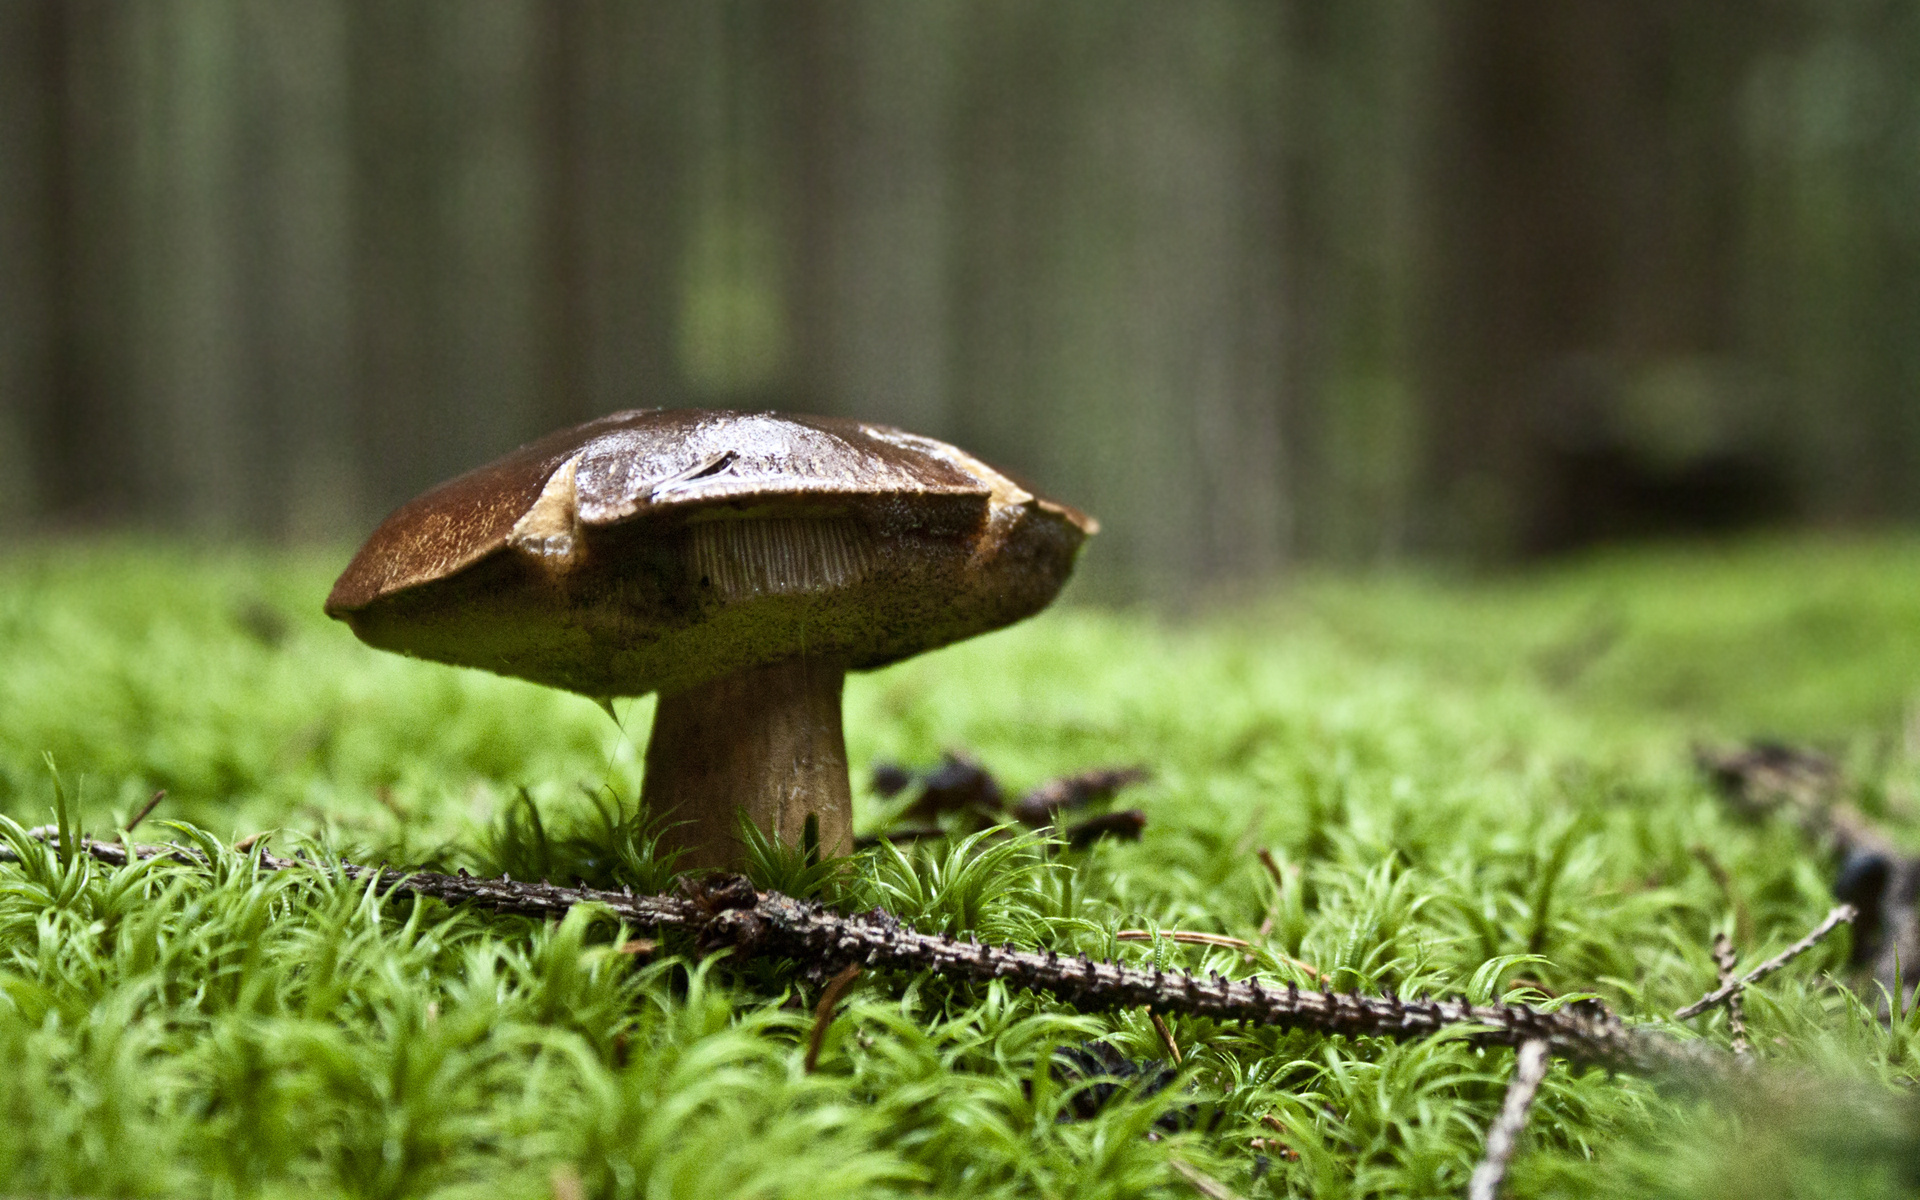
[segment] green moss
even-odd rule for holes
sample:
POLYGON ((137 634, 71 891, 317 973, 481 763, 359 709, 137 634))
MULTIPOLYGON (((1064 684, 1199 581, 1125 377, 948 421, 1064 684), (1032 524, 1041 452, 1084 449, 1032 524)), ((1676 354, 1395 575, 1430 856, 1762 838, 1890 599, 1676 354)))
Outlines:
MULTIPOLYGON (((858 791, 868 763, 970 749, 1015 789, 1091 765, 1148 763, 1157 778, 1122 797, 1151 819, 1142 842, 1068 855, 1027 840, 879 852, 834 878, 768 849, 764 870, 935 928, 1238 974, 1252 968, 1231 950, 1115 942, 1113 930, 1154 925, 1256 938, 1353 986, 1531 997, 1595 992, 1631 1016, 1658 1019, 1712 984, 1708 939, 1744 905, 1756 931, 1747 962, 1786 944, 1826 911, 1828 867, 1790 828, 1733 822, 1687 765, 1694 740, 1765 734, 1820 740, 1850 764, 1868 808, 1900 813, 1920 781, 1908 710, 1920 676, 1920 543, 1880 541, 1626 554, 1494 582, 1328 577, 1186 622, 1072 609, 848 682, 847 731, 858 791), (1722 894, 1695 848, 1725 864, 1737 896, 1722 894), (1264 846, 1282 868, 1278 887, 1253 853, 1264 846)), ((935 980, 865 979, 827 1035, 817 1074, 800 1070, 812 1012, 777 965, 639 964, 584 913, 554 928, 373 897, 329 879, 260 877, 230 856, 210 871, 160 863, 122 872, 48 858, 0 874, 0 1192, 135 1195, 552 1195, 556 1170, 597 1196, 1191 1195, 1175 1157, 1251 1196, 1461 1193, 1512 1060, 1447 1039, 1402 1046, 1173 1020, 1191 1089, 1060 1122, 1070 1098, 1042 1067, 1052 1046, 1102 1036, 1137 1058, 1164 1053, 1143 1014, 1084 1016, 1002 990, 955 990, 935 980), (1152 1142, 1142 1135, 1165 1110, 1199 1099, 1202 1126, 1152 1142), (1279 1137, 1300 1155, 1255 1177, 1254 1136, 1279 1137)), ((657 885, 646 828, 630 811, 651 702, 621 704, 622 730, 585 699, 370 651, 317 611, 340 555, 273 556, 101 545, 44 547, 0 557, 0 810, 29 825, 51 819, 50 751, 80 820, 106 831, 162 786, 170 796, 151 821, 190 821, 222 839, 273 828, 343 853, 657 885)), ((1646 1082, 1554 1069, 1515 1169, 1512 1194, 1907 1194, 1913 1191, 1918 1017, 1885 1026, 1822 975, 1844 961, 1843 937, 1762 987, 1747 1010, 1764 1057, 1791 1065, 1739 1097, 1666 1093, 1646 1082)), ((859 821, 885 810, 860 794, 859 821)))

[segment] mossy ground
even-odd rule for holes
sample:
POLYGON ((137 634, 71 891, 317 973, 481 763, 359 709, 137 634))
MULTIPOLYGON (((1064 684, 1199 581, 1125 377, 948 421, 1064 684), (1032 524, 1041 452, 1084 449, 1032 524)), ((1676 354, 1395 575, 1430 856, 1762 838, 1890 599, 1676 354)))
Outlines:
MULTIPOLYGON (((1658 1019, 1711 986, 1710 935, 1748 913, 1748 963, 1796 938, 1829 908, 1830 866, 1786 824, 1754 827, 1731 819, 1690 768, 1692 742, 1766 735, 1815 740, 1846 761, 1865 807, 1899 820, 1920 788, 1920 543, 1877 540, 1639 552, 1478 584, 1413 577, 1305 580, 1283 595, 1180 621, 1071 609, 849 683, 846 722, 857 787, 877 759, 927 763, 949 746, 969 749, 1015 788, 1095 765, 1149 764, 1157 777, 1124 798, 1150 815, 1144 839, 1073 854, 1025 841, 932 846, 862 859, 846 893, 929 927, 1237 974, 1291 968, 1221 950, 1115 943, 1114 930, 1155 925, 1253 938, 1333 973, 1338 986, 1542 998, 1595 992, 1631 1018, 1658 1019), (1277 889, 1255 855, 1265 846, 1284 869, 1277 889), (1701 851, 1727 869, 1733 895, 1716 884, 1701 851)), ((1181 1088, 1071 1122, 1048 1048, 1101 1036, 1138 1059, 1165 1054, 1144 1014, 1080 1015, 1024 995, 898 978, 866 979, 830 1032, 817 1074, 800 1068, 811 1015, 776 968, 637 962, 583 914, 555 927, 367 896, 332 879, 261 876, 229 856, 214 869, 0 866, 0 1192, 102 1195, 602 1196, 1193 1195, 1175 1158, 1245 1195, 1461 1195, 1513 1057, 1443 1039, 1407 1045, 1170 1022, 1185 1057, 1181 1088), (1143 1136, 1169 1107, 1199 1103, 1195 1127, 1156 1140, 1143 1136), (1279 1138, 1299 1157, 1256 1159, 1252 1137, 1279 1138)), ((368 651, 317 612, 338 557, 65 544, 0 555, 0 811, 28 825, 50 819, 55 777, 91 830, 107 833, 160 787, 170 794, 143 837, 286 831, 359 857, 651 880, 604 818, 634 798, 650 703, 621 704, 619 729, 587 700, 368 651)), ((1920 1127, 1909 1099, 1920 1019, 1885 1024, 1829 977, 1846 959, 1843 935, 1751 994, 1747 1014, 1767 1070, 1737 1091, 1704 1094, 1556 1066, 1516 1163, 1509 1194, 1894 1195, 1920 1191, 1920 1127)))

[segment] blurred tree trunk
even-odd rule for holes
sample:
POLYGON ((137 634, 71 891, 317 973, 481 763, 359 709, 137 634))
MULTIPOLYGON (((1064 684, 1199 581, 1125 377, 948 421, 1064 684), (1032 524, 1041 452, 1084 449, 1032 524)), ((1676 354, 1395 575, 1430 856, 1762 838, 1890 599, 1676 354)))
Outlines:
POLYGON ((353 13, 355 127, 359 146, 356 205, 362 453, 373 466, 373 490, 382 505, 398 504, 429 481, 452 476, 542 432, 553 407, 542 378, 550 367, 543 353, 550 330, 543 316, 547 215, 538 183, 548 131, 539 120, 542 82, 540 7, 531 0, 485 0, 431 7, 362 0, 353 13))
POLYGON ((1801 476, 1815 511, 1853 520, 1920 515, 1920 310, 1920 157, 1914 149, 1920 129, 1920 100, 1911 83, 1920 72, 1920 9, 1883 0, 1830 4, 1805 1, 1779 6, 1780 17, 1766 26, 1747 81, 1746 132, 1753 169, 1746 317, 1750 344, 1775 381, 1776 418, 1797 449, 1801 476))
POLYGON ((44 432, 49 469, 44 476, 42 503, 65 520, 92 524, 135 517, 142 500, 138 413, 146 398, 139 394, 133 351, 137 315, 130 270, 134 251, 135 44, 130 32, 132 9, 104 0, 59 5, 62 28, 51 69, 65 82, 55 93, 61 109, 53 114, 55 134, 61 141, 51 247, 56 273, 53 324, 55 374, 44 432))
POLYGON ((245 255, 242 319, 255 355, 245 380, 265 420, 246 476, 250 494, 243 510, 255 532, 283 532, 306 540, 350 537, 365 506, 355 418, 352 165, 349 12, 342 0, 312 0, 290 9, 272 0, 244 0, 239 17, 243 51, 238 91, 249 99, 241 114, 242 197, 249 209, 239 238, 245 255))
MULTIPOLYGON (((1726 355, 1737 347, 1729 307, 1738 265, 1738 160, 1734 102, 1743 26, 1754 19, 1747 7, 1724 2, 1682 7, 1643 0, 1604 5, 1479 0, 1451 9, 1442 30, 1445 68, 1434 106, 1452 116, 1433 162, 1437 247, 1425 366, 1435 391, 1426 449, 1433 521, 1420 538, 1428 546, 1482 556, 1510 553, 1539 535, 1530 523, 1550 511, 1545 447, 1556 438, 1627 436, 1613 427, 1636 418, 1634 403, 1667 364, 1726 355)), ((1685 401, 1703 410, 1740 401, 1707 382, 1711 395, 1685 401)), ((1676 416, 1671 410, 1637 415, 1654 423, 1676 416)))
POLYGON ((788 10, 767 0, 730 0, 724 3, 695 4, 690 28, 695 62, 679 102, 690 147, 686 162, 686 220, 681 232, 674 354, 692 400, 707 407, 795 408, 799 404, 793 368, 793 315, 786 300, 793 255, 782 217, 794 195, 779 141, 790 134, 782 94, 786 64, 798 51, 775 16, 788 10))
MULTIPOLYGON (((1098 512, 1083 477, 1097 475, 1118 437, 1109 413, 1088 410, 1069 451, 1054 444, 1063 412, 1082 397, 1062 395, 1064 381, 1052 374, 1047 345, 1057 334, 1047 300, 1065 271, 1060 236, 1067 223, 1071 172, 1064 157, 1074 141, 1072 64, 1065 61, 1073 12, 1054 6, 1025 5, 1009 1, 975 4, 959 44, 949 139, 954 207, 947 235, 951 325, 949 427, 954 440, 989 459, 1030 476, 1063 497, 1098 512), (1057 415, 1050 428, 1043 414, 1051 407, 1057 415)), ((1104 561, 1118 563, 1110 547, 1119 539, 1108 537, 1104 561)))
POLYGON ((676 354, 679 302, 685 290, 685 245, 692 194, 687 184, 697 149, 686 122, 699 62, 702 0, 587 0, 541 7, 544 32, 545 210, 549 226, 545 294, 547 342, 542 427, 557 427, 627 407, 675 407, 689 402, 687 383, 676 354))
POLYGON ((1283 352, 1282 163, 1276 123, 1285 47, 1274 12, 1225 2, 1167 10, 1145 4, 979 5, 966 11, 810 3, 778 9, 780 176, 789 251, 785 297, 792 346, 783 393, 808 406, 874 417, 949 437, 1103 516, 1112 532, 1088 559, 1095 589, 1183 596, 1222 578, 1271 573, 1285 553, 1288 497, 1280 418, 1283 352))
POLYGON ((779 102, 786 161, 789 257, 787 307, 791 316, 795 404, 815 410, 853 414, 932 434, 950 434, 950 118, 957 46, 966 14, 950 0, 906 6, 883 0, 806 0, 774 7, 775 44, 787 47, 779 102))
POLYGON ((1123 582, 1149 594, 1176 597, 1220 580, 1259 578, 1275 570, 1286 554, 1293 480, 1287 478, 1281 403, 1286 352, 1282 133, 1278 119, 1288 57, 1277 10, 1212 2, 1173 10, 1148 5, 1084 6, 1064 58, 1078 87, 1071 99, 1074 141, 1062 155, 1071 180, 1056 238, 1060 276, 1040 287, 1054 337, 1040 345, 1042 394, 1047 452, 1092 510, 1109 514, 1117 530, 1123 582))
POLYGON ((1194 3, 828 0, 471 0, 467 3, 17 0, 0 22, 0 511, 216 531, 343 537, 421 488, 558 425, 634 404, 751 405, 854 412, 952 438, 1105 518, 1086 567, 1091 591, 1181 597, 1226 579, 1267 577, 1297 553, 1356 562, 1412 551, 1494 558, 1604 534, 1605 470, 1628 493, 1674 465, 1736 451, 1790 466, 1816 513, 1857 520, 1920 512, 1920 157, 1910 152, 1920 121, 1920 10, 1888 0, 1591 4, 1396 0, 1198 0, 1194 3))
POLYGON ((1430 281, 1432 217, 1426 194, 1437 122, 1430 99, 1436 72, 1434 43, 1442 10, 1417 0, 1295 0, 1287 33, 1294 69, 1286 108, 1291 134, 1286 161, 1289 324, 1295 350, 1287 376, 1298 547, 1304 555, 1344 562, 1376 561, 1404 552, 1418 493, 1430 395, 1418 355, 1421 322, 1435 297, 1430 281))
POLYGON ((236 103, 242 59, 236 0, 159 0, 125 9, 132 64, 132 130, 129 220, 131 252, 126 262, 133 320, 130 331, 135 483, 141 498, 139 517, 211 532, 236 532, 255 501, 253 469, 258 460, 257 411, 249 402, 243 247, 246 192, 240 171, 241 105, 236 103))
POLYGON ((64 171, 60 97, 65 83, 65 28, 58 0, 37 0, 0 6, 0 282, 0 415, 0 521, 24 523, 37 505, 45 471, 59 469, 50 452, 51 399, 57 388, 57 360, 62 321, 58 248, 63 240, 62 220, 64 171))

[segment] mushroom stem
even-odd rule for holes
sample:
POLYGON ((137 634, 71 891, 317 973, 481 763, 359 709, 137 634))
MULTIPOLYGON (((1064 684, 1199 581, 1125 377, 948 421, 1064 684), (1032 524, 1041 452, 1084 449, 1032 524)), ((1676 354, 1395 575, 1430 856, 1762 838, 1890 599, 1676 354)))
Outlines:
POLYGON ((739 868, 745 855, 736 824, 742 812, 762 831, 793 847, 807 843, 809 818, 813 818, 820 856, 847 855, 852 849, 850 792, 841 713, 844 664, 816 658, 797 657, 736 672, 659 698, 645 764, 643 799, 649 811, 664 820, 661 851, 680 850, 679 869, 739 868))

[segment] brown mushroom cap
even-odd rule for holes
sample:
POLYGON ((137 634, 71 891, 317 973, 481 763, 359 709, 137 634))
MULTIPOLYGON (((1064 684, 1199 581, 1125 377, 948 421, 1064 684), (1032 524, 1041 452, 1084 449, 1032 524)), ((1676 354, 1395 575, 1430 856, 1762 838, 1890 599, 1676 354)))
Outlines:
POLYGON ((424 494, 386 518, 340 577, 325 606, 371 645, 448 663, 477 667, 599 697, 675 691, 752 666, 802 656, 834 660, 853 670, 876 667, 1019 620, 1049 604, 1069 575, 1079 546, 1098 526, 1085 514, 1041 497, 953 446, 888 427, 846 419, 763 413, 652 410, 618 413, 551 435, 424 494))

